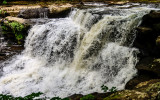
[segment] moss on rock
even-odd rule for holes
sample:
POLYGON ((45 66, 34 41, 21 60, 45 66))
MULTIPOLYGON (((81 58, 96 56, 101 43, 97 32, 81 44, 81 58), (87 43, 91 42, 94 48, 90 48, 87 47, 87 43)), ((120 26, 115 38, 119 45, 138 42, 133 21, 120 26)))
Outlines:
POLYGON ((14 41, 19 44, 23 44, 24 42, 24 40, 27 34, 29 27, 29 25, 25 25, 15 21, 5 21, 1 23, 2 29, 2 33, 8 38, 14 41))

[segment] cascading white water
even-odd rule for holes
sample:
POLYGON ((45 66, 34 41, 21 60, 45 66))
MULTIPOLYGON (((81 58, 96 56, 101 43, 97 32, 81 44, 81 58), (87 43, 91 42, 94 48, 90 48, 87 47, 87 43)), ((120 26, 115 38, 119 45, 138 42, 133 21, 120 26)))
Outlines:
POLYGON ((1 24, 0 27, 0 53, 1 51, 4 47, 5 47, 7 43, 4 41, 4 36, 3 38, 2 33, 1 24))
POLYGON ((57 96, 64 97, 74 94, 85 94, 95 92, 102 92, 101 87, 102 85, 106 85, 110 88, 114 86, 120 89, 124 89, 125 84, 136 74, 135 66, 138 61, 136 55, 139 51, 136 49, 131 47, 135 37, 135 33, 134 29, 140 24, 141 18, 151 10, 151 8, 142 7, 138 7, 127 9, 120 9, 108 7, 104 7, 100 8, 92 8, 83 10, 79 10, 75 9, 71 14, 69 18, 54 19, 50 22, 42 25, 36 25, 32 27, 26 40, 25 49, 21 55, 18 55, 11 60, 5 62, 0 65, 0 67, 3 67, 3 71, 1 71, 0 86, 0 93, 9 94, 16 96, 24 96, 32 93, 33 92, 43 92, 46 96, 51 97, 57 96))

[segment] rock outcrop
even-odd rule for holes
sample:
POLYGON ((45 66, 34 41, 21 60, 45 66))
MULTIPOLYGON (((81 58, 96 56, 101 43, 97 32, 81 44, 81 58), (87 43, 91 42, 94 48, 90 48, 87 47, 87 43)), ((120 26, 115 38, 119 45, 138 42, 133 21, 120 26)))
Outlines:
POLYGON ((24 9, 20 10, 19 15, 18 13, 18 17, 25 18, 25 19, 34 18, 47 18, 49 14, 49 9, 47 8, 37 8, 35 9, 24 9))
POLYGON ((49 18, 66 17, 69 13, 71 11, 71 7, 74 5, 68 4, 60 5, 52 4, 50 5, 45 6, 47 7, 43 7, 40 5, 31 6, 25 5, 17 5, 9 7, 4 7, 0 6, 0 10, 6 13, 2 15, 5 17, 7 16, 18 17, 16 16, 27 19, 32 18, 44 18, 48 17, 49 18))
MULTIPOLYGON (((139 59, 139 63, 136 66, 136 67, 138 70, 137 76, 135 77, 127 83, 126 88, 127 89, 135 89, 136 85, 141 83, 147 81, 154 79, 160 79, 160 11, 151 11, 151 12, 143 17, 143 20, 141 24, 137 29, 137 35, 136 39, 134 43, 134 47, 138 48, 140 50, 140 54, 138 55, 139 59)), ((154 83, 153 81, 152 83, 154 83)))
POLYGON ((136 39, 134 43, 134 47, 138 48, 140 51, 141 52, 139 57, 141 58, 146 57, 160 57, 160 49, 157 44, 156 41, 158 41, 157 38, 160 34, 160 11, 151 11, 151 12, 143 17, 143 20, 141 24, 137 29, 137 35, 136 39))

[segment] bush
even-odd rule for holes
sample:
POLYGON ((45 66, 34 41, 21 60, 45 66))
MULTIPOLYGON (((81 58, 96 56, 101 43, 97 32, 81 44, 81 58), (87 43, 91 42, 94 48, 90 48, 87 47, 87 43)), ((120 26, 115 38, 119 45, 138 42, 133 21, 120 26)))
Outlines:
POLYGON ((105 92, 116 92, 117 90, 117 88, 116 87, 112 87, 110 90, 107 86, 103 85, 102 84, 101 89, 105 92))
POLYGON ((6 2, 8 1, 4 0, 2 4, 5 5, 8 3, 6 2))
MULTIPOLYGON (((38 97, 44 93, 39 92, 37 93, 33 93, 24 97, 13 97, 12 95, 8 95, 0 94, 0 100, 47 100, 49 99, 45 97, 40 99, 41 98, 37 99, 35 98, 38 97)), ((70 100, 68 98, 64 98, 64 99, 58 97, 54 97, 49 100, 70 100)))
POLYGON ((2 25, 2 33, 8 35, 12 35, 12 37, 14 37, 18 44, 22 44, 24 41, 24 40, 29 28, 30 27, 26 25, 26 26, 20 23, 16 22, 4 22, 6 23, 2 23, 1 27, 2 25))

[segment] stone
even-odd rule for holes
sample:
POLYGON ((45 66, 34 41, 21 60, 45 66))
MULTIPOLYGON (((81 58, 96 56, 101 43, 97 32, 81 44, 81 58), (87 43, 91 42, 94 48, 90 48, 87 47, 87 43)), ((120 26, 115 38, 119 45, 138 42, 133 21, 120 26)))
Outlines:
POLYGON ((50 12, 48 17, 51 18, 63 18, 69 15, 69 14, 71 10, 71 6, 69 5, 67 6, 63 6, 57 7, 53 6, 49 6, 50 12))
POLYGON ((150 97, 147 93, 138 91, 136 90, 122 90, 124 91, 119 91, 115 93, 114 93, 107 97, 102 100, 146 100, 150 99, 150 97))
POLYGON ((153 11, 155 10, 152 11, 148 14, 143 17, 142 27, 143 26, 149 26, 153 24, 154 23, 160 23, 160 11, 153 11))
POLYGON ((9 16, 5 18, 7 21, 15 21, 22 24, 31 25, 33 24, 33 22, 27 19, 20 18, 16 17, 9 16))
POLYGON ((152 32, 152 28, 148 27, 141 27, 143 26, 137 28, 137 29, 140 33, 144 34, 152 32))
POLYGON ((34 9, 26 9, 20 10, 19 15, 18 13, 18 17, 25 18, 25 19, 34 18, 47 18, 49 14, 49 9, 47 8, 36 8, 34 9))
POLYGON ((155 76, 160 77, 160 72, 159 74, 160 70, 160 63, 158 59, 151 58, 147 57, 148 58, 143 58, 136 66, 136 68, 140 71, 146 71, 149 75, 153 75, 155 78, 155 76))
POLYGON ((155 38, 156 40, 157 35, 155 31, 154 32, 153 28, 149 27, 140 26, 135 29, 137 29, 136 38, 133 44, 133 46, 139 49, 140 51, 139 57, 154 56, 158 56, 156 55, 160 56, 160 52, 159 51, 156 47, 155 38))
POLYGON ((134 77, 134 78, 127 82, 126 87, 125 85, 125 89, 129 89, 130 90, 135 89, 136 85, 137 85, 142 82, 149 81, 149 80, 158 78, 157 75, 154 74, 154 73, 146 71, 138 70, 137 76, 134 77))
POLYGON ((159 49, 160 47, 160 36, 158 36, 156 40, 156 44, 159 49))

